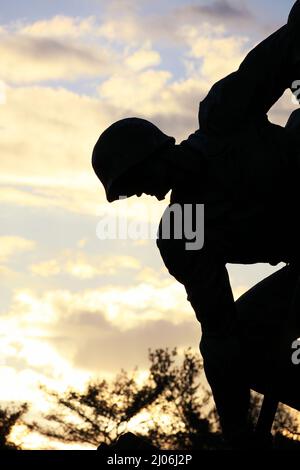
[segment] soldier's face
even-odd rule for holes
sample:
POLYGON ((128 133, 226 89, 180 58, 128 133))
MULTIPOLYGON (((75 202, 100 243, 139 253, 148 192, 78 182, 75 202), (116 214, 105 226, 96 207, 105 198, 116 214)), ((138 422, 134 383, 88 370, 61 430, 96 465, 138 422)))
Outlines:
POLYGON ((126 175, 122 177, 123 185, 122 195, 129 197, 135 195, 139 197, 143 194, 154 196, 159 200, 163 200, 171 188, 170 180, 168 176, 168 165, 163 159, 153 158, 139 164, 129 171, 126 175))
POLYGON ((136 184, 136 194, 139 198, 143 193, 154 196, 159 200, 163 200, 171 188, 170 180, 168 176, 167 165, 165 161, 161 159, 154 158, 153 160, 150 159, 144 162, 140 165, 136 172, 137 177, 136 184))

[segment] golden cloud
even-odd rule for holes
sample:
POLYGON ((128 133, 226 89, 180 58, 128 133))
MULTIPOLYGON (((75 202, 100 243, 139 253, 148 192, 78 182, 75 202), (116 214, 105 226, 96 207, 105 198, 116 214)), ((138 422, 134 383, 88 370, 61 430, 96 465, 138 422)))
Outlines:
POLYGON ((33 274, 45 277, 55 276, 62 273, 65 273, 76 278, 83 279, 91 279, 100 276, 111 276, 124 269, 135 270, 140 269, 141 262, 136 258, 126 255, 89 256, 83 252, 75 252, 67 251, 63 253, 56 259, 49 260, 32 265, 30 269, 33 274))
POLYGON ((27 87, 25 88, 8 88, 6 104, 2 105, 2 111, 0 119, 1 135, 0 150, 7 157, 1 161, 1 176, 13 175, 12 180, 16 177, 29 177, 33 180, 35 176, 54 179, 58 182, 65 177, 71 181, 75 174, 81 178, 91 175, 91 155, 93 147, 100 131, 111 122, 109 106, 102 106, 99 100, 80 95, 63 89, 56 89, 37 87, 27 87), (20 157, 23 163, 20 165, 20 157))
MULTIPOLYGON (((169 71, 153 68, 161 59, 159 53, 152 47, 150 42, 144 41, 142 47, 125 47, 123 53, 110 54, 110 49, 104 50, 112 74, 98 86, 99 96, 93 98, 63 89, 37 86, 5 87, 6 102, 1 105, 0 126, 0 151, 6 158, 1 159, 1 183, 28 184, 34 186, 50 186, 48 194, 36 190, 24 192, 24 203, 44 207, 50 205, 63 204, 71 210, 94 211, 96 199, 106 202, 103 189, 94 197, 100 186, 94 175, 90 164, 92 149, 100 133, 114 121, 130 115, 137 115, 152 120, 168 134, 173 135, 180 140, 186 137, 197 125, 198 104, 218 76, 232 70, 239 61, 243 52, 245 40, 242 36, 228 36, 224 29, 207 25, 200 31, 190 25, 180 30, 181 40, 190 50, 182 58, 186 66, 186 76, 176 80, 169 71), (74 192, 56 197, 51 187, 74 188, 74 192), (113 70, 116 55, 120 59, 117 75, 113 70)), ((26 34, 4 34, 0 46, 4 49, 0 66, 6 67, 8 73, 20 73, 28 80, 35 80, 35 68, 48 79, 52 76, 51 67, 60 61, 60 55, 55 52, 60 42, 54 44, 51 54, 44 47, 48 39, 38 37, 38 33, 44 23, 39 22, 25 28, 33 28, 37 37, 26 34), (34 66, 26 55, 31 53, 36 61, 34 66)), ((88 69, 89 54, 94 54, 92 70, 101 72, 101 59, 79 37, 70 42, 72 47, 82 46, 82 70, 88 69), (87 56, 85 47, 89 48, 87 56)), ((72 37, 72 28, 87 29, 91 24, 91 20, 81 23, 78 19, 57 16, 49 21, 49 32, 58 21, 72 37)), ((4 200, 21 203, 22 195, 18 187, 2 189, 4 200)), ((76 55, 61 55, 61 63, 73 77, 72 62, 76 55)), ((279 117, 287 116, 288 110, 284 110, 279 117)), ((69 42, 64 41, 65 47, 69 48, 69 42)))
POLYGON ((185 337, 184 331, 188 331, 189 337, 194 330, 195 320, 191 309, 187 303, 181 286, 174 282, 157 287, 142 283, 129 288, 118 286, 106 286, 96 290, 90 289, 79 292, 72 292, 65 289, 48 291, 41 294, 29 289, 16 290, 11 307, 1 318, 0 348, 2 364, 0 364, 0 379, 5 379, 5 386, 0 389, 0 399, 38 399, 38 384, 42 383, 48 386, 63 389, 68 385, 82 386, 97 364, 96 370, 111 370, 119 367, 113 357, 108 357, 104 360, 94 348, 111 348, 121 360, 122 342, 129 342, 133 348, 131 354, 138 349, 140 354, 146 354, 145 348, 157 340, 159 334, 165 346, 174 337, 174 341, 178 344, 178 334, 181 339, 180 343, 185 344, 189 343, 189 339, 185 337), (133 344, 132 335, 138 336, 140 344, 133 344), (116 344, 121 348, 117 351, 116 344), (169 335, 164 337, 167 330, 169 335))
POLYGON ((0 262, 7 262, 11 257, 16 255, 22 253, 33 250, 36 244, 33 240, 29 240, 21 237, 15 236, 0 236, 0 262))

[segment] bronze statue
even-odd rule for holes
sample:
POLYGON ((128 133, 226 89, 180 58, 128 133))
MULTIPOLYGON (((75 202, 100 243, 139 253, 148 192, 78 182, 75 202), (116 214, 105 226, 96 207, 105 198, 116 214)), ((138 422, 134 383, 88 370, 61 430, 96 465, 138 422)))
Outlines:
POLYGON ((274 104, 300 77, 300 1, 298 0, 291 11, 287 23, 257 46, 246 56, 239 69, 215 84, 199 107, 199 129, 177 146, 174 138, 166 135, 148 121, 136 118, 123 119, 115 123, 103 132, 95 146, 92 159, 93 168, 104 186, 108 202, 112 202, 123 195, 151 194, 161 200, 172 190, 169 208, 178 203, 183 209, 186 204, 204 204, 204 219, 205 235, 204 246, 198 250, 187 250, 185 237, 162 237, 163 216, 158 233, 157 245, 166 266, 172 276, 185 286, 187 296, 202 327, 202 336, 200 346, 207 378, 211 386, 225 438, 230 442, 242 442, 250 432, 248 422, 249 392, 251 387, 265 393, 272 391, 276 399, 300 408, 298 380, 299 372, 291 360, 291 344, 300 334, 298 317, 300 266, 300 231, 298 222, 300 153, 300 109, 294 110, 285 128, 269 122, 267 113, 274 104), (227 263, 249 264, 261 262, 276 265, 281 262, 287 263, 283 268, 257 285, 235 302, 233 296, 226 267, 227 263), (286 373, 285 382, 290 384, 288 390, 272 379, 280 363, 286 373))

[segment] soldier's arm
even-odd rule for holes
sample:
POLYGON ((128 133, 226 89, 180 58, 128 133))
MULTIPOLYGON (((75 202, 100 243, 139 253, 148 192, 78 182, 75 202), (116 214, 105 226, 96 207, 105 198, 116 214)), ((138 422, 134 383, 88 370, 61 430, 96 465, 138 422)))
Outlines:
POLYGON ((298 53, 300 59, 299 33, 300 17, 300 2, 297 1, 290 15, 288 24, 282 27, 259 44, 249 53, 241 64, 239 69, 218 82, 214 85, 205 99, 200 103, 199 116, 200 127, 206 132, 223 135, 236 131, 250 124, 255 124, 266 118, 268 111, 282 95, 284 91, 292 86, 293 81, 299 78, 299 67, 295 67, 295 61, 298 53))

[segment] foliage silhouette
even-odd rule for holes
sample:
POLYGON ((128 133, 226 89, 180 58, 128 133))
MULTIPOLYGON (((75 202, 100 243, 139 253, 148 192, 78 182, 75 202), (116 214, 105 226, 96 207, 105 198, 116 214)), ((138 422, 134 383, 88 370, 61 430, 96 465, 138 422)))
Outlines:
MULTIPOLYGON (((203 365, 199 355, 188 349, 183 352, 183 358, 180 363, 177 350, 166 349, 149 350, 149 359, 150 365, 148 375, 142 383, 138 379, 138 368, 130 373, 122 370, 112 382, 101 380, 90 382, 84 391, 68 390, 63 394, 43 387, 47 397, 53 400, 53 410, 48 414, 43 416, 43 421, 37 421, 26 424, 31 430, 64 443, 79 443, 97 446, 101 443, 108 445, 114 444, 122 434, 132 431, 141 436, 146 436, 154 446, 164 449, 190 449, 205 450, 223 448, 219 424, 210 391, 205 385, 203 365), (131 428, 136 420, 135 429, 131 428)), ((292 432, 298 431, 293 416, 287 408, 280 406, 273 429, 277 432, 285 427, 292 432)), ((257 418, 261 399, 259 395, 253 394, 251 415, 254 422, 257 418)))
POLYGON ((10 436, 13 429, 16 424, 21 424, 24 416, 28 410, 28 404, 24 403, 18 406, 12 406, 4 408, 4 407, 0 408, 0 450, 21 450, 19 446, 18 446, 12 442, 10 436))

